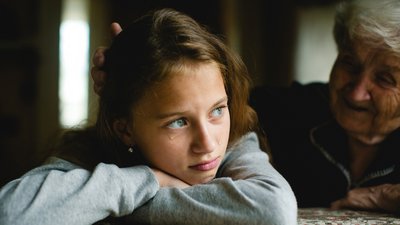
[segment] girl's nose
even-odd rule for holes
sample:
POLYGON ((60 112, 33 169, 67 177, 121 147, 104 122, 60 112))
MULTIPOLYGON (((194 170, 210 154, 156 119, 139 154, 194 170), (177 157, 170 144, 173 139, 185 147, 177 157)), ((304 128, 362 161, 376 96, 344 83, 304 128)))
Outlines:
POLYGON ((192 148, 194 153, 208 153, 214 151, 218 144, 217 137, 213 135, 212 128, 213 125, 205 123, 204 124, 200 124, 195 131, 196 135, 194 135, 194 144, 192 148))

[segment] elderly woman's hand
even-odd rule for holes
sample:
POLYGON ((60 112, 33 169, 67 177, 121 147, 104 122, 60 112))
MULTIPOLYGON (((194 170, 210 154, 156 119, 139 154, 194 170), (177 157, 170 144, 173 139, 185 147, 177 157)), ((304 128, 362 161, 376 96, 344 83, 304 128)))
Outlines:
MULTIPOLYGON (((98 47, 92 57, 92 61, 93 65, 91 69, 91 76, 93 80, 94 84, 94 90, 96 94, 101 95, 101 90, 104 84, 106 76, 106 74, 101 68, 103 67, 105 58, 104 55, 105 50, 106 51, 107 47, 98 47)), ((114 37, 118 35, 122 30, 121 26, 117 23, 112 23, 110 28, 112 37, 114 37)))
POLYGON ((382 185, 364 188, 357 188, 349 191, 346 197, 342 199, 336 201, 331 204, 331 208, 334 209, 350 208, 351 209, 374 210, 383 210, 389 212, 400 212, 400 184, 384 184, 382 185))

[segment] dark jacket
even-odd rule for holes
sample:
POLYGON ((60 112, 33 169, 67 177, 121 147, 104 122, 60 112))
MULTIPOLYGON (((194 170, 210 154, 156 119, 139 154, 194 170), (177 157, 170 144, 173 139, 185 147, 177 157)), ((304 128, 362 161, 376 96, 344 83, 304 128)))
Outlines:
POLYGON ((261 125, 266 133, 271 150, 273 162, 278 170, 290 183, 298 200, 299 207, 327 207, 334 201, 344 197, 349 189, 356 187, 362 187, 373 186, 386 183, 400 183, 400 131, 396 130, 383 142, 378 157, 368 169, 364 177, 358 182, 353 182, 350 177, 347 138, 343 130, 334 120, 329 108, 328 84, 314 83, 305 85, 294 83, 288 88, 266 87, 255 88, 252 93, 250 102, 257 112, 261 125))

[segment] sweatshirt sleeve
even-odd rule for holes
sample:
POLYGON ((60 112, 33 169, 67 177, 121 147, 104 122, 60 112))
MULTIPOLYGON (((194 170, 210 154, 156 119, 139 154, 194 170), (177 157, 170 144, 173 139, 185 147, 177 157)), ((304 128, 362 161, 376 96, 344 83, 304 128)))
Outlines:
POLYGON ((92 171, 88 171, 62 159, 53 158, 53 162, 34 169, 18 179, 10 182, 0 189, 0 224, 26 225, 33 225, 37 224, 44 225, 61 225, 65 224, 86 225, 92 224, 109 216, 121 216, 129 214, 153 197, 159 189, 159 184, 148 166, 138 166, 126 168, 119 168, 114 165, 101 163, 92 171))
POLYGON ((238 144, 228 151, 219 171, 218 177, 209 183, 196 185, 185 189, 171 188, 161 188, 154 198, 125 218, 128 225, 131 222, 139 222, 143 224, 211 224, 215 225, 222 224, 238 224, 242 225, 261 224, 277 224, 288 225, 297 224, 297 202, 291 188, 287 182, 269 163, 267 154, 260 150, 256 134, 250 133, 243 138, 238 144))

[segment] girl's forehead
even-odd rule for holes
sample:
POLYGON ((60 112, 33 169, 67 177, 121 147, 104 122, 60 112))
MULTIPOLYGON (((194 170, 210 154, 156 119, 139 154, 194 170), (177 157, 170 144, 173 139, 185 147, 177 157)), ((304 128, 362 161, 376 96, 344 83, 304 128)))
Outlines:
POLYGON ((146 90, 143 97, 139 99, 136 105, 136 108, 147 107, 156 107, 165 108, 164 104, 171 105, 187 105, 196 102, 204 102, 204 101, 216 98, 221 98, 222 95, 226 95, 224 84, 219 67, 216 64, 210 63, 200 65, 197 67, 190 67, 172 72, 165 78, 152 86, 146 90))
POLYGON ((218 74, 224 81, 224 77, 222 76, 221 69, 217 63, 213 61, 202 61, 187 60, 178 62, 166 64, 164 67, 159 73, 153 81, 149 83, 148 87, 144 89, 143 95, 153 94, 157 94, 157 90, 161 88, 165 88, 166 85, 175 85, 175 82, 179 82, 180 79, 188 78, 188 75, 191 80, 190 74, 196 74, 202 70, 210 70, 210 68, 218 74), (171 83, 171 80, 174 80, 174 82, 171 83))
POLYGON ((161 71, 160 78, 157 83, 156 81, 153 86, 161 85, 166 82, 170 79, 176 78, 176 76, 184 76, 189 75, 206 67, 214 67, 214 69, 221 71, 219 64, 215 62, 210 60, 206 61, 200 61, 192 60, 184 59, 186 60, 181 60, 172 64, 166 65, 163 71, 161 71))

